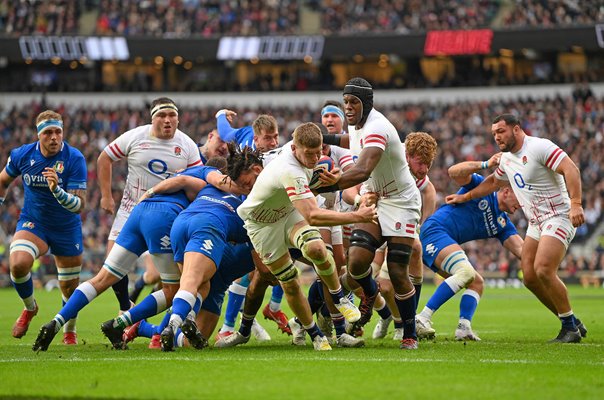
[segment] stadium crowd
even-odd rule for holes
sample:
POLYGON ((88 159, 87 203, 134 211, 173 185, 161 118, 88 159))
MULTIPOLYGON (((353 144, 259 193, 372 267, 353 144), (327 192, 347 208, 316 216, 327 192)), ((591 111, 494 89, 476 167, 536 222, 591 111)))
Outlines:
MULTIPOLYGON (((508 111, 522 116, 523 128, 528 134, 550 138, 563 145, 582 172, 584 204, 587 224, 577 230, 576 243, 584 241, 602 219, 602 200, 604 193, 604 99, 596 98, 588 91, 576 93, 574 97, 539 99, 521 99, 502 101, 461 102, 446 104, 400 104, 380 107, 402 136, 411 131, 429 131, 439 143, 438 154, 429 175, 437 191, 437 204, 442 204, 446 195, 458 189, 447 174, 447 168, 454 163, 466 160, 485 160, 498 151, 488 129, 492 116, 508 111)), ((112 218, 100 209, 96 160, 103 148, 121 133, 148 122, 148 107, 90 108, 52 104, 44 105, 36 102, 23 107, 0 110, 0 148, 11 149, 22 143, 31 142, 34 132, 32 121, 39 112, 50 106, 63 115, 66 129, 66 141, 81 150, 86 159, 88 170, 88 199, 85 211, 82 215, 85 250, 84 270, 88 274, 96 272, 101 266, 112 218)), ((319 120, 319 109, 278 107, 270 109, 238 109, 237 125, 250 124, 259 113, 269 113, 275 116, 280 128, 280 144, 290 140, 293 129, 302 122, 319 120)), ((480 271, 503 272, 514 278, 518 269, 517 262, 495 242, 467 245, 468 256, 480 271)), ((214 114, 218 108, 192 108, 182 107, 180 111, 180 129, 190 135, 196 142, 201 143, 216 124, 214 114)), ((14 183, 0 212, 0 227, 7 236, 13 233, 23 199, 21 186, 14 183)), ((581 271, 604 270, 604 244, 592 258, 573 258, 570 253, 562 267, 571 275, 581 271)), ((114 168, 114 196, 118 202, 124 186, 127 173, 127 163, 115 163, 114 168)), ((0 277, 6 277, 8 270, 8 245, 0 246, 0 277)), ((527 222, 517 212, 513 219, 523 235, 527 222)), ((50 258, 41 258, 41 272, 52 271, 50 258)), ((0 153, 0 165, 6 166, 8 151, 0 153)))
POLYGON ((289 0, 285 1, 259 1, 237 0, 221 2, 214 0, 159 0, 155 1, 77 0, 26 1, 2 0, 0 4, 0 33, 9 35, 82 33, 81 16, 85 13, 92 13, 96 19, 95 34, 103 35, 186 37, 193 36, 290 34, 301 32, 300 9, 304 4, 315 10, 322 34, 394 33, 410 33, 430 30, 469 29, 488 27, 507 29, 527 26, 545 28, 572 25, 592 24, 604 18, 604 9, 598 1, 575 2, 571 1, 519 0, 508 2, 489 0, 466 0, 462 1, 440 0, 421 1, 417 0, 361 0, 346 2, 340 0, 318 1, 289 0))

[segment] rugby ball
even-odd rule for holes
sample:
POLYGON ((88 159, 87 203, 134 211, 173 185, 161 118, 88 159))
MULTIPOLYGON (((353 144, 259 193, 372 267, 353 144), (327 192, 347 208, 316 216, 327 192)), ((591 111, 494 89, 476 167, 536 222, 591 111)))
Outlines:
POLYGON ((321 185, 321 181, 319 180, 319 176, 322 171, 330 171, 333 169, 334 165, 333 161, 330 157, 326 156, 322 156, 319 160, 316 166, 314 167, 312 176, 309 183, 309 189, 316 189, 321 185))

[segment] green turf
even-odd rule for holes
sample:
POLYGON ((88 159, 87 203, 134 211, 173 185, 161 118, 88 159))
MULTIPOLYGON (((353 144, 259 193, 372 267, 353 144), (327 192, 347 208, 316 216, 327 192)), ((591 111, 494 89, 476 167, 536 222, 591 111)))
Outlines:
MULTIPOLYGON (((396 342, 388 338, 380 341, 369 339, 376 315, 365 333, 367 344, 363 349, 335 349, 331 352, 317 353, 309 345, 304 348, 293 347, 270 323, 261 321, 275 339, 267 344, 259 344, 253 339, 246 345, 233 349, 195 351, 191 349, 181 349, 169 354, 147 349, 147 339, 137 339, 127 351, 111 351, 99 330, 100 322, 111 318, 117 303, 112 293, 104 294, 81 313, 78 325, 80 346, 68 347, 61 344, 59 334, 47 352, 36 354, 30 349, 39 327, 53 317, 60 302, 59 292, 35 292, 41 307, 26 337, 18 341, 10 336, 10 328, 20 309, 20 301, 12 289, 0 290, 0 398, 52 398, 113 398, 162 399, 173 398, 196 399, 345 399, 455 399, 601 399, 604 391, 604 289, 571 287, 571 296, 574 309, 589 329, 588 337, 579 345, 562 345, 545 343, 557 334, 559 323, 524 289, 487 289, 473 323, 474 330, 482 337, 483 342, 462 344, 453 340, 459 301, 456 297, 435 315, 434 321, 438 336, 436 342, 422 342, 418 351, 401 351, 396 342)), ((423 304, 434 287, 425 286, 423 304)))

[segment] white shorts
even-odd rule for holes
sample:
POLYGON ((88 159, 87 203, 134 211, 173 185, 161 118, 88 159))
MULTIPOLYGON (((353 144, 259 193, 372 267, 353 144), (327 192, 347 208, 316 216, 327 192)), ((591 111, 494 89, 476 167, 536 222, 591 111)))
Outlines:
POLYGON ((380 199, 377 203, 378 219, 383 237, 402 237, 417 238, 417 226, 419 223, 421 215, 420 207, 409 207, 407 200, 400 198, 389 198, 385 199, 380 199))
POLYGON ((326 227, 318 227, 319 230, 329 230, 331 234, 331 245, 333 246, 338 245, 342 245, 343 241, 342 226, 328 226, 326 227))
POLYGON ((257 223, 249 220, 245 222, 245 227, 255 250, 260 256, 264 264, 271 264, 288 252, 290 247, 296 247, 288 241, 293 228, 299 221, 304 221, 304 218, 296 209, 286 217, 276 222, 268 224, 257 223))
POLYGON ((390 280, 390 278, 387 263, 385 259, 384 261, 379 272, 378 277, 382 279, 390 280))
POLYGON ((111 230, 108 239, 110 241, 115 241, 119 235, 128 218, 131 214, 120 207, 117 212, 111 228, 111 230))
POLYGON ((542 236, 551 236, 561 241, 567 250, 575 235, 576 229, 567 217, 558 216, 549 219, 538 225, 530 224, 525 235, 539 241, 542 236))

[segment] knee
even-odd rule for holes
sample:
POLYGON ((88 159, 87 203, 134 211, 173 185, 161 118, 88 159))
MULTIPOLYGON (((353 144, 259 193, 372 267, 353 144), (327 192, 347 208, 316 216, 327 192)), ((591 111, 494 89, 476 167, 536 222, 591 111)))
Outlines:
POLYGON ((393 290, 393 288, 391 282, 387 279, 379 279, 378 281, 380 285, 380 293, 385 296, 392 294, 393 290))
POLYGON ((22 258, 15 259, 10 265, 10 271, 11 275, 17 278, 21 278, 27 275, 31 271, 32 267, 32 263, 22 258))
POLYGON ((309 260, 316 264, 322 264, 328 259, 327 251, 326 247, 319 241, 314 241, 305 243, 302 250, 305 257, 309 260))
POLYGON ((281 282, 281 285, 283 289, 285 294, 288 296, 292 296, 297 294, 300 290, 300 288, 299 283, 297 279, 295 279, 285 282, 281 282))

